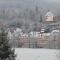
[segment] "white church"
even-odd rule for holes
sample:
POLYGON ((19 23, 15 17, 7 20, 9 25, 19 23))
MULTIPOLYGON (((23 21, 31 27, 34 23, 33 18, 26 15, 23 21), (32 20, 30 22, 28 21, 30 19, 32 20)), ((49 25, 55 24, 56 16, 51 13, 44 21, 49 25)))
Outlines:
POLYGON ((48 11, 45 16, 45 21, 53 21, 54 15, 51 11, 48 11))

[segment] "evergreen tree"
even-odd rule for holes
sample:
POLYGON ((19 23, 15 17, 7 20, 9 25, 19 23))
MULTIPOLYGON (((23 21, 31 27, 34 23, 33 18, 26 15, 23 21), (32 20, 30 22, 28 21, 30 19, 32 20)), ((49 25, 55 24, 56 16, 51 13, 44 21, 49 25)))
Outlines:
POLYGON ((11 47, 9 45, 7 37, 7 33, 4 33, 6 32, 2 29, 0 32, 0 60, 15 60, 15 58, 14 49, 11 49, 11 47))

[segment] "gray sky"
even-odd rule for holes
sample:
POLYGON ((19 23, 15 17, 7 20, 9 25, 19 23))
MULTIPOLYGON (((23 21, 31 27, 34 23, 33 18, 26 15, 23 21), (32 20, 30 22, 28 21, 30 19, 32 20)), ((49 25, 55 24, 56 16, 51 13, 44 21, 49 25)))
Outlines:
POLYGON ((0 0, 0 2, 17 2, 21 1, 19 2, 24 1, 24 2, 27 1, 25 2, 33 1, 37 1, 41 2, 39 1, 51 2, 60 2, 60 0, 0 0))
POLYGON ((0 4, 2 4, 9 3, 7 4, 12 3, 10 4, 19 3, 28 3, 26 4, 34 2, 35 3, 46 2, 60 2, 60 0, 0 0, 0 4))
POLYGON ((60 0, 0 0, 0 6, 4 6, 7 5, 5 6, 11 5, 15 5, 13 6, 17 5, 22 6, 27 6, 25 7, 30 6, 31 6, 40 5, 38 6, 43 5, 41 6, 46 5, 47 7, 46 3, 49 4, 50 3, 54 3, 56 5, 55 3, 59 4, 58 3, 60 4, 60 0))

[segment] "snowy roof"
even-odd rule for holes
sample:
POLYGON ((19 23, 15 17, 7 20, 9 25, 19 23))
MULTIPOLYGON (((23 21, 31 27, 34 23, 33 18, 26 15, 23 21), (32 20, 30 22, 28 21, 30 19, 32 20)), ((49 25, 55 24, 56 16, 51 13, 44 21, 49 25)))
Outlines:
POLYGON ((23 29, 17 28, 16 27, 16 32, 21 32, 22 30, 23 29))
POLYGON ((56 32, 59 33, 60 31, 60 30, 53 30, 52 33, 56 32))
POLYGON ((52 12, 48 11, 50 12, 46 12, 48 13, 44 16, 54 16, 52 12))

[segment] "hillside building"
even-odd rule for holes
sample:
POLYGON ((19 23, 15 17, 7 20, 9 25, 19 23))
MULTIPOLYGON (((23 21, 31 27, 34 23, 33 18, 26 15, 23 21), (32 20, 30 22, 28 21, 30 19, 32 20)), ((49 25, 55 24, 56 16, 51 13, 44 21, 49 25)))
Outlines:
POLYGON ((52 12, 48 11, 45 16, 45 21, 53 21, 54 20, 53 17, 54 19, 54 14, 52 12))

